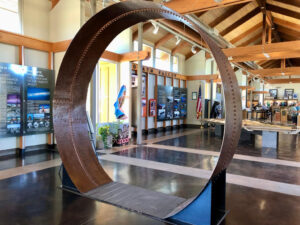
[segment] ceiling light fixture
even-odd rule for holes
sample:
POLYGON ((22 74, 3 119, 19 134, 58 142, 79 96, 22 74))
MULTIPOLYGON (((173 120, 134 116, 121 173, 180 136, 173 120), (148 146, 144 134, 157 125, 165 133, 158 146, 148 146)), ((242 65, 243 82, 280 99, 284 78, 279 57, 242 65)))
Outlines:
POLYGON ((192 45, 191 51, 194 55, 195 54, 197 53, 195 44, 193 47, 192 45))
POLYGON ((154 27, 153 34, 157 34, 159 29, 159 26, 153 22, 151 22, 154 27))
POLYGON ((178 45, 181 41, 180 37, 178 36, 176 36, 177 41, 176 39, 176 45, 178 45))
POLYGON ((269 59, 270 57, 271 56, 267 53, 263 53, 264 56, 269 59))

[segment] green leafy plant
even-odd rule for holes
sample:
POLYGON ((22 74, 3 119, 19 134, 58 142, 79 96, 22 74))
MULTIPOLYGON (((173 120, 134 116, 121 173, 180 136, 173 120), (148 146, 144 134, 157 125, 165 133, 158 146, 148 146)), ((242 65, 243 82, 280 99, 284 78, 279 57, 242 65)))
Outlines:
POLYGON ((98 131, 99 135, 101 135, 104 146, 104 148, 108 148, 107 138, 109 134, 110 136, 109 126, 107 125, 100 127, 98 131))

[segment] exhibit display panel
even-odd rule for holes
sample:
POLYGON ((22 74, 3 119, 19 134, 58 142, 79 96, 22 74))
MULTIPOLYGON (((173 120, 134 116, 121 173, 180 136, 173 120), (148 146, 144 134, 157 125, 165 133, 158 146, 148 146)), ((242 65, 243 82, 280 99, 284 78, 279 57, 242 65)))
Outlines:
POLYGON ((4 137, 11 136, 19 136, 33 134, 49 133, 53 132, 52 111, 52 99, 54 88, 54 71, 35 67, 23 66, 14 64, 0 63, 0 136, 4 137))
POLYGON ((157 119, 158 121, 162 121, 176 119, 182 119, 186 118, 187 113, 187 89, 185 88, 181 88, 169 86, 165 86, 159 85, 157 87, 157 119))

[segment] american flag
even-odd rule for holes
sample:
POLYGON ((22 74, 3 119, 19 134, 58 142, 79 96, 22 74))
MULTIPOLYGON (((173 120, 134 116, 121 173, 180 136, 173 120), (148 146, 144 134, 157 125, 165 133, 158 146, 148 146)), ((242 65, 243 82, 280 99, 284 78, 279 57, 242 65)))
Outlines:
POLYGON ((196 111, 197 115, 197 118, 198 120, 201 115, 202 105, 201 90, 201 86, 200 84, 199 89, 197 103, 196 111))

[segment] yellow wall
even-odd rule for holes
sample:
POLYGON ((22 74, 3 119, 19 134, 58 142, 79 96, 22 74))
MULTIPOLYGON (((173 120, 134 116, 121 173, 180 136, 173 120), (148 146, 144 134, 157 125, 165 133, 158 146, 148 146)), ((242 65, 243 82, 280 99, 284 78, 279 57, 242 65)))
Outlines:
POLYGON ((116 69, 117 65, 113 63, 104 62, 100 62, 99 65, 100 65, 99 82, 99 109, 98 109, 100 122, 102 123, 107 122, 111 122, 116 121, 116 118, 114 114, 114 104, 116 100, 118 92, 117 70, 116 69))

